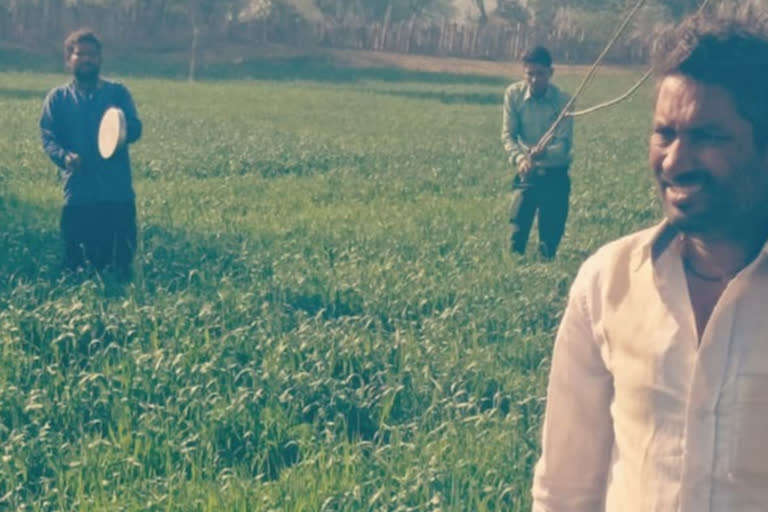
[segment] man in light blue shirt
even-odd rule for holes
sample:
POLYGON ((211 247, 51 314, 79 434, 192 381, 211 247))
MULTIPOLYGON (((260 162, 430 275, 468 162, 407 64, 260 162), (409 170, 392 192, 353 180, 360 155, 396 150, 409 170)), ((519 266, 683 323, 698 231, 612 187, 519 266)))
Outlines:
POLYGON ((130 94, 122 84, 100 78, 101 54, 101 42, 95 33, 85 30, 78 30, 69 35, 65 42, 66 63, 73 74, 73 80, 50 91, 45 100, 40 121, 42 144, 46 153, 59 168, 64 190, 64 203, 61 219, 61 228, 65 249, 65 266, 74 270, 89 263, 99 270, 113 265, 121 276, 129 277, 137 238, 135 203, 127 144, 137 141, 141 137, 142 125, 130 94), (109 107, 116 107, 124 111, 126 122, 126 144, 109 159, 104 159, 98 151, 98 132, 102 116, 109 107))
POLYGON ((511 215, 512 230, 511 251, 521 254, 525 252, 532 223, 538 211, 540 254, 548 260, 554 257, 563 234, 567 217, 570 191, 570 179, 568 173, 570 167, 573 126, 572 118, 567 117, 559 125, 551 141, 540 150, 533 149, 549 129, 570 100, 569 96, 550 82, 553 72, 551 56, 546 48, 537 46, 527 52, 523 58, 525 79, 510 85, 505 92, 503 110, 502 141, 510 163, 514 166, 517 172, 514 183, 516 197, 511 215))

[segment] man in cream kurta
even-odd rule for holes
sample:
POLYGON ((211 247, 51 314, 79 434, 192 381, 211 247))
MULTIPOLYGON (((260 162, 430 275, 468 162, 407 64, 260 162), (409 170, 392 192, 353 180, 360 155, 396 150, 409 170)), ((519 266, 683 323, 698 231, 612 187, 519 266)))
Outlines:
POLYGON ((575 279, 555 344, 543 431, 542 454, 534 475, 534 512, 768 512, 768 227, 768 68, 768 37, 760 28, 732 20, 693 18, 684 22, 661 41, 655 65, 659 82, 648 156, 659 187, 666 219, 659 225, 604 246, 583 265, 575 279))

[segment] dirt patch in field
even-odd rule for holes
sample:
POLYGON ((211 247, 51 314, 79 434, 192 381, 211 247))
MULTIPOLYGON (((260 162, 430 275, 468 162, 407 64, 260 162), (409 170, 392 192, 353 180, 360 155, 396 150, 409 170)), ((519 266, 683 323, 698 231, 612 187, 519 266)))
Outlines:
MULTIPOLYGON (((522 66, 520 62, 413 55, 357 50, 314 48, 300 48, 268 43, 263 45, 221 44, 201 49, 200 64, 232 64, 237 65, 245 61, 272 60, 311 59, 326 60, 341 68, 359 69, 378 68, 398 69, 415 72, 456 74, 501 77, 519 77, 522 73, 522 66)), ((142 55, 158 60, 170 62, 185 63, 190 55, 187 49, 173 49, 139 46, 131 49, 113 48, 106 47, 105 51, 110 58, 118 58, 129 56, 136 58, 142 55)), ((8 55, 20 52, 39 57, 51 57, 51 50, 23 48, 10 43, 0 42, 0 51, 8 55)), ((557 73, 563 75, 584 75, 588 70, 588 66, 578 65, 560 65, 555 63, 557 73)), ((626 72, 635 73, 637 69, 612 66, 606 66, 600 72, 621 73, 626 72)))
MULTIPOLYGON (((379 52, 348 50, 327 50, 327 53, 350 67, 392 67, 414 71, 500 76, 518 76, 522 74, 522 64, 517 61, 494 61, 478 59, 467 59, 448 57, 438 57, 418 55, 408 55, 379 52)), ((558 73, 584 75, 588 70, 590 66, 578 65, 561 65, 554 63, 558 73)), ((612 66, 604 66, 602 70, 613 72, 626 72, 635 73, 636 69, 612 66)))
MULTIPOLYGON (((287 58, 307 56, 315 56, 330 57, 340 65, 353 68, 395 68, 407 70, 434 73, 450 73, 495 76, 519 76, 522 72, 522 64, 516 61, 494 61, 490 60, 403 54, 370 51, 320 48, 308 49, 294 48, 277 45, 267 45, 259 48, 230 48, 230 52, 241 58, 287 58)), ((582 65, 560 65, 555 63, 558 72, 564 74, 585 74, 590 67, 582 65)), ((636 72, 636 69, 613 66, 605 66, 603 70, 614 72, 636 72)), ((210 53, 211 57, 223 54, 218 51, 210 53)))

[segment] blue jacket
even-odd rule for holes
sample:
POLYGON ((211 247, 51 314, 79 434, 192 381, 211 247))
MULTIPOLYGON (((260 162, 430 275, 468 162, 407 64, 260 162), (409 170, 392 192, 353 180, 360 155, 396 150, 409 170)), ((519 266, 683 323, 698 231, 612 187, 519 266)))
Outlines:
POLYGON ((56 88, 49 92, 44 102, 40 123, 43 148, 52 161, 59 167, 64 189, 64 204, 82 204, 100 201, 121 202, 132 202, 135 198, 132 184, 130 162, 127 145, 139 139, 142 131, 142 125, 130 94, 125 86, 113 81, 101 80, 97 88, 89 93, 76 87, 74 81, 56 88), (98 150, 98 132, 101 119, 105 111, 112 106, 120 108, 125 112, 127 133, 126 144, 109 159, 103 159, 98 150), (67 172, 64 158, 70 151, 81 156, 81 169, 74 173, 67 172))

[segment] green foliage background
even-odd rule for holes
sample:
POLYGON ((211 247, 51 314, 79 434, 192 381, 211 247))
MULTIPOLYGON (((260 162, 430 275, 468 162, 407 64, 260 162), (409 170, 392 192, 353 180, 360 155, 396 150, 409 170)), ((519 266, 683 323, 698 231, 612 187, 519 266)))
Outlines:
MULTIPOLYGON (((577 121, 571 218, 559 258, 551 264, 507 254, 506 197, 511 176, 499 143, 501 95, 507 79, 364 70, 299 76, 279 70, 261 80, 187 82, 126 77, 145 123, 145 138, 132 148, 141 230, 136 280, 124 289, 107 278, 64 277, 59 270, 58 220, 60 197, 55 168, 44 157, 38 139, 37 118, 44 93, 66 76, 0 73, 0 433, 0 510, 527 510, 530 478, 535 461, 551 345, 571 280, 582 260, 602 243, 655 221, 658 214, 644 156, 650 109, 650 87, 622 105, 577 121)), ((580 106, 624 92, 636 75, 616 71, 599 76, 580 106)), ((564 73, 556 79, 573 91, 580 76, 564 73)))

